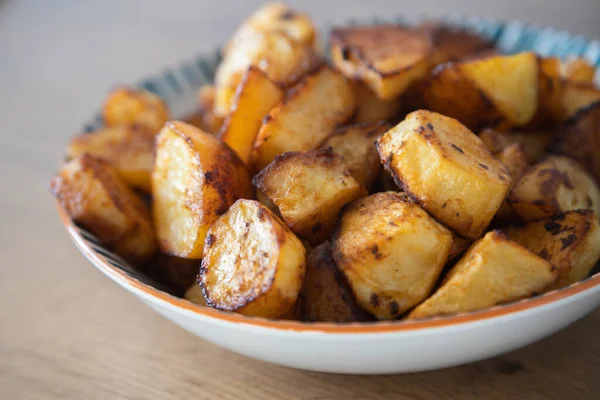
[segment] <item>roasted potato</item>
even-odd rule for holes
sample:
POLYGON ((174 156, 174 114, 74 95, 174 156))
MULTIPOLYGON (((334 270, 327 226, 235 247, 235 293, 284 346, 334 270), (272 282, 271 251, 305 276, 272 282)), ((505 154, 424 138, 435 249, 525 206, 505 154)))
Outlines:
POLYGON ((215 86, 211 84, 201 86, 197 93, 198 105, 198 112, 190 116, 194 119, 184 121, 197 127, 206 132, 212 133, 216 133, 220 130, 225 118, 216 115, 213 110, 215 102, 216 90, 215 86))
POLYGON ((256 67, 250 67, 244 75, 235 95, 231 112, 226 119, 220 135, 222 141, 229 145, 237 154, 244 163, 249 164, 252 150, 264 117, 281 101, 285 92, 256 67))
POLYGON ((333 29, 330 36, 331 52, 331 58, 334 65, 348 77, 360 79, 374 91, 379 98, 388 100, 396 98, 403 93, 410 84, 424 77, 429 71, 431 65, 432 43, 428 35, 413 29, 396 25, 378 25, 374 26, 347 27, 333 29))
POLYGON ((492 103, 498 110, 504 119, 512 126, 521 126, 527 124, 535 115, 538 108, 538 94, 539 64, 536 54, 529 52, 525 52, 514 55, 504 55, 460 63, 457 68, 468 79, 472 81, 475 85, 492 103))
POLYGON ((529 221, 549 217, 562 212, 579 209, 592 209, 600 216, 600 190, 590 175, 576 162, 564 156, 550 156, 543 161, 533 166, 527 170, 514 186, 508 197, 508 202, 512 209, 525 221, 529 221))
POLYGON ((277 216, 281 219, 282 219, 281 214, 277 206, 263 193, 260 190, 256 189, 256 200, 266 207, 277 216))
POLYGON ((66 164, 50 183, 50 191, 73 220, 85 229, 96 235, 105 246, 136 266, 150 259, 158 249, 149 209, 140 197, 129 188, 115 169, 106 161, 84 153, 66 164))
POLYGON ((198 281, 202 287, 206 304, 219 309, 234 311, 244 315, 277 318, 289 311, 295 304, 303 282, 305 271, 305 249, 301 242, 281 221, 259 202, 251 200, 239 200, 212 225, 207 234, 198 281))
POLYGON ((185 299, 193 303, 204 306, 207 306, 202 290, 201 286, 194 282, 186 291, 184 295, 185 299))
MULTIPOLYGON (((505 165, 511 178, 511 184, 508 190, 512 189, 520 178, 525 172, 529 165, 525 154, 520 145, 515 143, 506 147, 502 150, 494 155, 497 159, 505 165)), ((494 218, 495 221, 508 223, 519 219, 511 208, 505 199, 494 218)))
POLYGON ((403 105, 402 101, 399 97, 387 100, 381 99, 367 86, 359 80, 354 80, 352 84, 357 104, 357 108, 354 117, 354 122, 359 123, 363 123, 383 121, 388 121, 393 119, 399 114, 402 109, 403 105))
POLYGON ((580 58, 571 58, 564 61, 560 63, 560 76, 566 80, 587 83, 593 84, 596 73, 596 68, 584 59, 580 58))
POLYGON ((456 120, 439 114, 423 110, 419 110, 408 115, 405 120, 379 138, 376 143, 381 160, 387 170, 391 172, 397 184, 401 187, 426 210, 438 220, 454 230, 461 236, 470 239, 476 239, 481 235, 490 222, 506 196, 511 180, 505 166, 493 157, 479 138, 456 120))
POLYGON ((354 111, 356 106, 354 94, 347 80, 338 72, 328 67, 323 67, 315 74, 305 78, 287 93, 286 99, 270 111, 260 129, 255 143, 252 157, 255 168, 259 170, 267 166, 278 155, 286 152, 311 150, 318 146, 332 130, 350 118, 354 111))
POLYGON ((172 287, 180 293, 182 293, 192 285, 196 280, 200 265, 200 260, 187 259, 166 255, 159 252, 154 258, 143 267, 144 272, 156 280, 172 287))
POLYGON ((468 251, 448 273, 437 291, 409 314, 407 319, 414 319, 474 311, 541 293, 554 282, 557 276, 557 271, 550 263, 516 243, 509 240, 497 230, 488 233, 471 247, 468 251))
POLYGON ((272 201, 278 208, 284 220, 291 230, 301 238, 314 245, 323 242, 333 229, 339 213, 342 207, 349 202, 359 197, 366 196, 367 192, 353 177, 347 168, 343 158, 327 149, 310 152, 289 152, 279 156, 267 167, 254 177, 254 185, 272 201))
POLYGON ((392 127, 388 124, 379 120, 379 122, 358 124, 346 126, 338 129, 328 136, 322 144, 321 148, 326 148, 330 147, 334 153, 343 157, 348 168, 353 177, 365 188, 370 188, 374 182, 381 168, 381 164, 379 158, 374 142, 377 138, 392 127))
POLYGON ((306 321, 319 322, 355 322, 373 320, 371 316, 359 307, 353 294, 347 284, 343 276, 337 268, 332 258, 330 241, 315 247, 307 256, 306 273, 301 293, 303 309, 303 315, 306 321))
POLYGON ((69 160, 85 153, 104 159, 114 167, 128 184, 146 192, 150 192, 150 178, 153 162, 153 155, 155 132, 143 126, 137 125, 123 125, 114 127, 105 128, 93 133, 79 135, 72 139, 67 148, 66 155, 69 160))
POLYGON ((600 89, 591 84, 576 82, 565 81, 562 85, 562 89, 560 93, 558 107, 555 111, 555 120, 562 122, 568 121, 571 118, 575 117, 578 112, 587 108, 596 103, 600 102, 600 89))
POLYGON ((522 227, 509 227, 505 231, 509 238, 545 259, 558 269, 559 273, 558 279, 552 288, 558 288, 563 287, 586 278, 600 258, 600 227, 597 217, 592 210, 577 210, 562 213, 547 219, 531 222, 522 227))
POLYGON ((345 208, 336 231, 332 237, 332 252, 335 263, 346 278, 351 289, 361 307, 380 319, 393 319, 422 301, 429 295, 448 257, 452 244, 452 234, 444 227, 432 218, 405 194, 394 192, 383 192, 355 201, 345 208))
POLYGON ((146 90, 127 87, 118 87, 111 92, 103 105, 102 114, 105 126, 110 127, 122 125, 141 125, 156 133, 160 130, 170 117, 170 112, 165 102, 158 96, 146 90))
POLYGON ((492 154, 497 154, 507 147, 513 144, 518 144, 525 154, 527 162, 530 164, 537 162, 544 154, 552 139, 552 133, 543 131, 537 132, 502 132, 488 128, 480 132, 479 137, 488 148, 492 154))
POLYGON ((572 119, 557 130, 554 139, 552 150, 561 154, 565 154, 581 164, 594 177, 597 184, 600 184, 600 100, 585 109, 577 113, 572 119))
POLYGON ((253 191, 249 175, 242 162, 233 151, 213 136, 183 122, 174 121, 166 124, 157 137, 156 152, 152 178, 153 216, 161 250, 167 254, 183 258, 201 259, 206 231, 218 217, 224 213, 239 198, 253 198, 253 191))

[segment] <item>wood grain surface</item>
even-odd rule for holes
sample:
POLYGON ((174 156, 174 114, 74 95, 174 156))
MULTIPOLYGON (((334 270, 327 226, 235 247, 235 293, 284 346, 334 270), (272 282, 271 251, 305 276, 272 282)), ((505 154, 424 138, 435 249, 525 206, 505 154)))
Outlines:
MULTIPOLYGON (((189 334, 154 313, 94 269, 70 243, 60 223, 46 185, 58 165, 67 140, 95 110, 114 83, 131 82, 222 43, 245 15, 255 8, 260 1, 206 0, 158 1, 0 0, 0 255, 0 399, 404 399, 600 399, 600 310, 552 337, 512 353, 472 365, 426 373, 390 376, 346 376, 298 371, 259 362, 222 350, 189 334)), ((312 13, 319 22, 404 13, 419 13, 434 16, 447 13, 474 14, 505 19, 514 18, 555 26, 598 39, 600 35, 600 4, 599 0, 409 1, 350 1, 300 0, 289 2, 312 13)))

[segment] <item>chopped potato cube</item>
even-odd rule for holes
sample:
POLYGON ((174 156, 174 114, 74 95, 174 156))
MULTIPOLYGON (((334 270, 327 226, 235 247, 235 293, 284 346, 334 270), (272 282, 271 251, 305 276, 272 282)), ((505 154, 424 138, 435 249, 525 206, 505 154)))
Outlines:
POLYGON ((581 82, 588 83, 593 83, 596 73, 596 68, 584 59, 580 58, 572 58, 562 62, 560 66, 560 75, 565 79, 571 81, 581 82))
POLYGON ((575 117, 578 112, 592 106, 592 104, 600 102, 600 89, 593 85, 579 82, 571 82, 567 81, 563 83, 559 99, 558 107, 555 111, 555 119, 562 122, 569 120, 571 118, 575 117))
POLYGON ((360 81, 352 81, 357 104, 357 109, 353 120, 357 123, 362 123, 384 121, 388 121, 394 119, 401 111, 403 104, 402 100, 399 97, 387 100, 381 99, 367 86, 360 81))
POLYGON ((141 125, 146 127, 155 133, 160 130, 170 117, 170 112, 165 102, 158 96, 150 92, 145 90, 126 87, 119 87, 110 93, 104 104, 102 112, 104 123, 107 127, 111 127, 121 125, 141 125))
POLYGON ((526 155, 527 162, 532 164, 538 161, 545 152, 552 139, 552 134, 549 132, 525 132, 521 133, 515 132, 500 132, 496 130, 487 128, 480 132, 479 137, 493 154, 499 153, 505 148, 513 144, 518 144, 526 155))

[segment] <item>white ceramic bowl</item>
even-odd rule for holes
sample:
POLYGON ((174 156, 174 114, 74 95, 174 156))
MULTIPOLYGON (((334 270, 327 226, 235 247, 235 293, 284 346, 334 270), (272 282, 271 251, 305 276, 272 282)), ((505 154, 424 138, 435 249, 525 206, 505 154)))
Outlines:
MULTIPOLYGON (((194 334, 223 347, 251 357, 291 367, 319 371, 366 374, 409 372, 449 367, 483 359, 522 347, 558 331, 595 309, 600 303, 600 273, 561 290, 546 293, 537 297, 477 312, 425 320, 342 324, 278 321, 247 317, 193 304, 159 290, 147 277, 132 269, 122 260, 102 247, 93 236, 74 225, 59 205, 59 215, 75 244, 98 269, 160 314, 194 334)), ((453 21, 492 37, 501 49, 511 52, 532 49, 544 54, 566 55, 572 53, 585 56, 596 65, 600 62, 600 44, 550 29, 542 30, 515 22, 506 24, 495 22, 467 19, 453 21)), ((210 80, 218 58, 201 58, 176 70, 168 70, 160 76, 143 81, 140 85, 161 95, 178 114, 194 105, 194 90, 202 83, 210 80)), ((97 128, 100 121, 96 120, 87 126, 88 131, 97 128)))

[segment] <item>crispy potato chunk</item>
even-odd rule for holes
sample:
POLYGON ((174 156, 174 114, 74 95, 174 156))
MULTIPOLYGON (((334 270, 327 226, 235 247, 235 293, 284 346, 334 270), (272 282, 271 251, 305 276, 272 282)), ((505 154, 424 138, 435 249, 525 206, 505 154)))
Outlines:
POLYGON ((264 168, 278 155, 286 152, 311 150, 318 146, 331 131, 350 117, 355 109, 355 98, 349 83, 340 73, 328 67, 323 67, 319 72, 304 79, 287 94, 286 99, 272 110, 265 119, 254 145, 253 161, 257 170, 264 168))
POLYGON ((303 282, 305 271, 305 249, 300 240, 274 215, 265 207, 253 200, 239 200, 211 226, 208 232, 200 271, 199 278, 207 304, 218 309, 234 311, 244 315, 277 318, 289 311, 295 304, 303 282))
POLYGON ((592 105, 576 114, 574 118, 558 129, 555 135, 553 146, 553 150, 559 153, 567 155, 581 164, 594 177, 597 184, 600 184, 600 100, 592 105))
POLYGON ((551 156, 530 168, 526 172, 519 180, 509 194, 508 201, 512 209, 525 221, 529 221, 548 217, 566 211, 580 209, 592 209, 600 216, 600 190, 590 175, 576 162, 566 157, 560 156, 551 156))
POLYGON ((507 147, 513 144, 518 144, 526 155, 527 162, 532 164, 538 161, 545 152, 552 139, 552 134, 548 132, 527 132, 523 133, 515 132, 502 132, 492 129, 487 128, 480 132, 479 137, 488 148, 492 154, 498 153, 507 147))
POLYGON ((149 209, 139 196, 124 182, 118 173, 108 162, 85 153, 66 164, 50 183, 50 190, 64 209, 75 222, 95 235, 109 249, 135 265, 139 265, 151 258, 158 248, 153 228, 149 209))
POLYGON ((284 220, 293 232, 313 245, 321 243, 332 231, 342 206, 355 199, 367 195, 366 190, 356 181, 348 170, 342 157, 328 149, 311 152, 290 152, 276 157, 271 164, 254 177, 254 185, 263 193, 278 207, 284 220))
POLYGON ((408 115, 405 120, 379 138, 376 143, 381 160, 387 170, 391 172, 396 182, 414 199, 438 220, 454 230, 461 236, 472 239, 478 238, 490 222, 506 196, 511 180, 505 166, 493 157, 479 138, 456 120, 429 111, 419 110, 408 115))
POLYGON ((388 124, 379 120, 379 122, 358 124, 346 126, 338 129, 326 138, 321 147, 326 148, 330 147, 334 153, 338 154, 343 157, 348 168, 353 177, 365 188, 370 188, 377 176, 381 168, 379 157, 374 142, 377 138, 392 127, 388 124))
POLYGON ((560 288, 581 280, 587 277, 600 258, 600 227, 597 217, 592 210, 576 210, 559 214, 550 218, 528 223, 522 227, 509 227, 505 231, 509 238, 525 247, 548 261, 559 270, 559 276, 557 281, 551 288, 560 288))
POLYGON ((538 88, 539 64, 536 54, 529 52, 513 55, 504 55, 462 63, 458 65, 459 70, 469 79, 489 98, 505 119, 511 124, 517 126, 526 125, 534 116, 538 107, 538 88))
POLYGON ((332 240, 333 244, 333 257, 337 266, 344 274, 360 306, 380 319, 393 319, 422 301, 429 295, 448 257, 453 240, 450 232, 409 199, 407 195, 395 192, 383 192, 352 202, 344 211, 332 240))
POLYGON ((353 81, 353 88, 357 104, 357 109, 353 120, 357 123, 382 121, 394 118, 399 114, 402 108, 403 104, 399 97, 387 100, 381 99, 367 86, 360 81, 353 81))
POLYGON ((596 73, 596 68, 584 59, 580 58, 572 58, 562 62, 560 66, 560 73, 561 77, 567 80, 593 84, 596 73))
POLYGON ((600 89, 592 85, 586 83, 565 81, 567 82, 563 82, 559 100, 558 109, 555 110, 555 120, 563 122, 571 118, 575 117, 578 112, 592 106, 592 104, 600 102, 600 89))
POLYGON ((403 93, 410 84, 424 77, 429 71, 432 52, 432 44, 427 34, 415 30, 397 25, 377 25, 369 26, 337 28, 333 30, 330 37, 331 47, 331 56, 333 64, 348 77, 357 78, 365 83, 382 99, 393 99, 403 93))
POLYGON ((197 283, 193 283, 186 291, 184 295, 184 298, 192 303, 204 306, 207 306, 202 290, 201 286, 197 283))
POLYGON ((305 320, 315 322, 356 322, 374 319, 359 307, 353 294, 349 288, 343 276, 337 268, 331 256, 331 242, 324 242, 309 253, 307 258, 306 273, 301 293, 303 308, 303 313, 305 320))
POLYGON ((103 106, 102 113, 105 126, 109 127, 121 125, 141 125, 146 127, 155 133, 157 133, 170 117, 170 112, 165 102, 158 96, 145 90, 126 87, 118 87, 110 93, 103 106))
POLYGON ((180 295, 187 289, 195 282, 199 270, 200 264, 199 260, 186 259, 167 255, 159 252, 153 259, 144 266, 144 272, 153 278, 172 287, 177 290, 180 295))
POLYGON ((509 240, 497 230, 488 233, 473 246, 469 250, 450 271, 444 279, 439 289, 430 297, 417 307, 408 315, 408 319, 415 319, 474 311, 484 309, 495 305, 512 301, 542 292, 556 279, 557 271, 551 264, 518 244, 509 240))
POLYGON ((101 158, 109 162, 119 173, 128 184, 146 192, 150 192, 150 176, 152 168, 155 133, 146 127, 134 125, 124 125, 109 128, 105 128, 93 133, 79 135, 72 139, 65 153, 69 159, 75 158, 85 153, 101 158))
MULTIPOLYGON (((520 145, 515 143, 506 147, 503 150, 493 155, 506 166, 511 178, 511 183, 509 190, 513 188, 529 166, 525 154, 520 145)), ((511 208, 505 199, 494 218, 495 221, 507 223, 518 219, 516 214, 511 208)))
POLYGON ((167 123, 157 138, 156 154, 152 178, 153 214, 161 250, 166 254, 193 259, 201 258, 207 230, 218 217, 224 213, 239 198, 251 198, 253 192, 248 172, 234 152, 211 135, 183 122, 174 121, 167 123))
POLYGON ((257 68, 251 66, 246 72, 237 90, 233 103, 232 111, 227 118, 220 134, 221 140, 230 146, 238 155, 243 162, 249 165, 252 149, 264 117, 281 101, 284 95, 284 91, 257 68))

